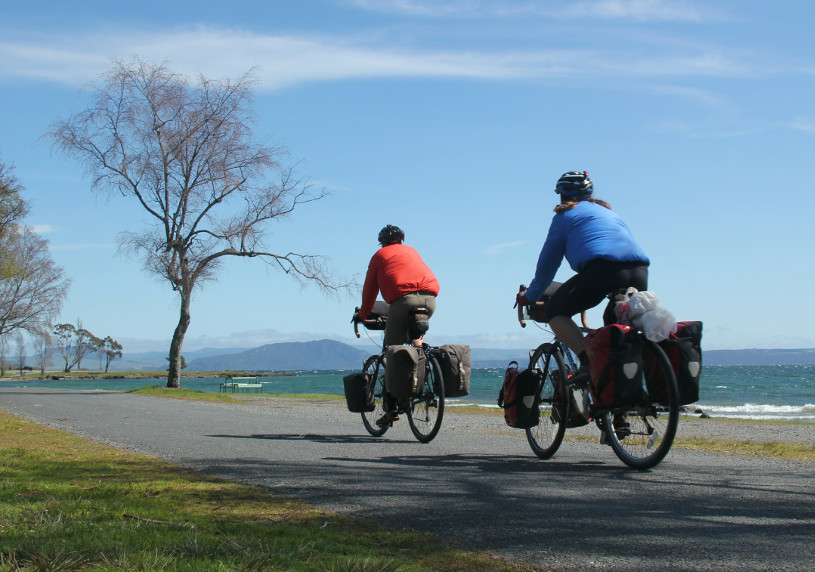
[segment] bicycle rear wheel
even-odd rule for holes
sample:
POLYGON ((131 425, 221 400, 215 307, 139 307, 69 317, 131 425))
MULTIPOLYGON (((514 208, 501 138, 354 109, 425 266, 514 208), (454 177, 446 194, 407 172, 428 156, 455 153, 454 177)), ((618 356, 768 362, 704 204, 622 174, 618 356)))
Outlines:
POLYGON ((385 371, 383 359, 381 355, 371 355, 364 363, 363 372, 370 375, 371 385, 370 389, 374 397, 374 401, 375 405, 372 411, 361 413, 363 424, 370 435, 377 437, 382 436, 387 430, 389 426, 388 424, 381 426, 377 425, 376 421, 384 415, 385 411, 383 400, 385 392, 385 371))
POLYGON ((428 356, 425 382, 420 396, 411 398, 407 412, 410 428, 416 438, 421 442, 426 443, 431 441, 437 434, 440 428, 444 413, 444 385, 440 367, 435 357, 428 356))
POLYGON ((540 414, 539 422, 536 426, 526 429, 526 436, 530 446, 535 454, 542 459, 548 459, 557 451, 562 442, 565 432, 569 411, 569 400, 562 398, 567 395, 565 382, 569 374, 569 369, 560 353, 553 344, 546 343, 538 347, 533 353, 530 359, 530 368, 536 368, 547 373, 541 380, 541 384, 538 391, 538 403, 540 414))
POLYGON ((612 448, 619 459, 632 468, 644 470, 654 467, 666 456, 672 445, 676 433, 679 416, 679 397, 674 371, 665 353, 656 343, 646 340, 642 358, 653 366, 645 369, 645 388, 659 387, 663 395, 658 399, 647 394, 641 405, 625 409, 616 409, 603 416, 603 423, 606 441, 612 448))

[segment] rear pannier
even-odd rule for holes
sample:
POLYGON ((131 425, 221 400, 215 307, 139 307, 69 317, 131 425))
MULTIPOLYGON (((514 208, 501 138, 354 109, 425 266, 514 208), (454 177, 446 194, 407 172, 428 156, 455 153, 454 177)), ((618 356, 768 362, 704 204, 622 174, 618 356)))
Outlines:
POLYGON ((425 379, 426 369, 426 357, 422 348, 408 345, 387 346, 385 361, 385 386, 388 393, 395 398, 407 398, 413 396, 417 396, 421 393, 425 379))
POLYGON ((439 348, 436 357, 440 365, 442 376, 444 381, 445 397, 462 397, 469 394, 471 372, 472 368, 471 361, 471 350, 469 345, 444 345, 439 348))

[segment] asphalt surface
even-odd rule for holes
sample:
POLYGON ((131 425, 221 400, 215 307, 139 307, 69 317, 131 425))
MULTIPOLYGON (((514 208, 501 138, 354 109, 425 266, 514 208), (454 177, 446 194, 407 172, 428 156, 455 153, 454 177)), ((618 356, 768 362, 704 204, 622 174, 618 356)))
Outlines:
POLYGON ((403 418, 381 439, 367 436, 358 414, 349 413, 342 402, 286 400, 264 400, 262 405, 181 401, 113 392, 0 388, 0 408, 23 418, 126 449, 153 455, 216 476, 261 485, 279 494, 296 497, 326 509, 371 519, 382 524, 428 531, 466 549, 479 549, 544 570, 812 570, 815 553, 815 463, 731 455, 706 454, 674 448, 658 467, 644 473, 626 468, 608 447, 595 442, 565 442, 554 458, 543 462, 531 453, 522 431, 507 428, 500 417, 447 413, 439 436, 429 444, 417 443, 403 418))

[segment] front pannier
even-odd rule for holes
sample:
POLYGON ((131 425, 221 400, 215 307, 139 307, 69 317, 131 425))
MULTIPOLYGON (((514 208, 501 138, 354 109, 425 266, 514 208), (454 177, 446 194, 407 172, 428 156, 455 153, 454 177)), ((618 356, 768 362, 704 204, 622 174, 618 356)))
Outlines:
POLYGON ((538 425, 540 412, 539 410, 538 393, 542 374, 536 368, 519 371, 517 362, 512 361, 506 371, 503 384, 498 397, 498 406, 504 409, 505 422, 511 427, 518 428, 529 428, 538 425))
POLYGON ((444 345, 439 347, 436 357, 440 365, 445 391, 445 397, 462 397, 469 394, 471 372, 472 368, 470 345, 444 345))
POLYGON ((642 402, 644 396, 643 383, 643 359, 644 341, 640 334, 628 325, 612 324, 588 333, 583 339, 590 362, 590 382, 594 408, 601 409, 633 406, 642 402))
POLYGON ((375 410, 375 401, 372 391, 371 375, 363 373, 355 373, 346 376, 343 378, 345 394, 348 410, 356 413, 369 412, 375 410))
POLYGON ((388 393, 395 398, 399 399, 417 396, 421 393, 425 379, 426 367, 426 357, 422 348, 408 345, 387 346, 385 361, 385 386, 388 393))

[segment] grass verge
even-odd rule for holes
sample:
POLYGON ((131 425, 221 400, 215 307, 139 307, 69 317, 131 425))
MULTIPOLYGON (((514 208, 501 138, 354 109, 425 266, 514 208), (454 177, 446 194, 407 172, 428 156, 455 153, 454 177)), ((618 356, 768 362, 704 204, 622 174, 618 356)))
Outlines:
POLYGON ((278 497, 264 489, 215 479, 162 462, 152 457, 130 453, 16 418, 0 410, 0 548, 0 571, 35 570, 106 570, 249 571, 270 570, 369 571, 460 570, 465 571, 526 570, 486 554, 457 551, 429 534, 379 528, 367 522, 321 511, 300 502, 278 497))
POLYGON ((802 461, 815 461, 815 445, 807 444, 799 444, 776 442, 767 442, 743 440, 721 440, 697 437, 684 437, 676 439, 674 446, 688 449, 714 453, 733 455, 742 455, 779 458, 802 461))

